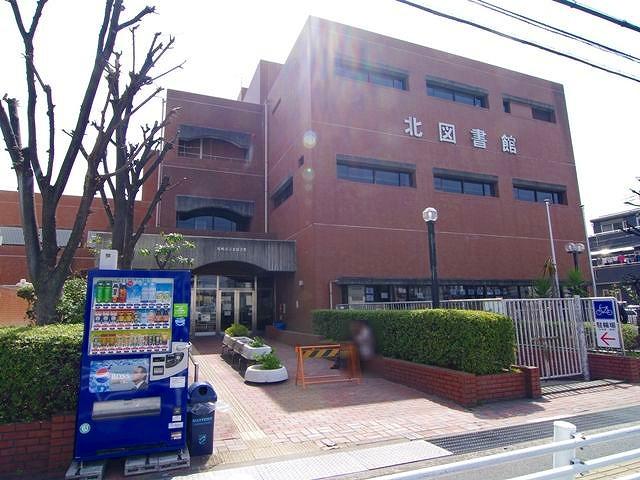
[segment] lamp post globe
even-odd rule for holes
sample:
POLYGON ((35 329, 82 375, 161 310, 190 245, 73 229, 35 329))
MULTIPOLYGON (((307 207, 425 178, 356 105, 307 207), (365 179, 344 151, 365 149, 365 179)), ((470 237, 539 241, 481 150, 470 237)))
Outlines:
POLYGON ((439 289, 437 271, 436 244, 435 235, 435 223, 438 217, 438 213, 436 209, 432 207, 428 207, 422 211, 422 217, 427 225, 429 249, 429 256, 431 276, 431 295, 433 308, 439 308, 440 304, 439 295, 439 289))
POLYGON ((432 207, 429 207, 424 209, 422 213, 422 217, 425 222, 433 222, 437 221, 438 217, 438 213, 436 209, 432 207))
POLYGON ((573 256, 574 268, 575 270, 579 270, 578 259, 578 255, 584 252, 586 248, 584 244, 578 242, 574 243, 575 242, 570 242, 565 245, 565 251, 573 256))

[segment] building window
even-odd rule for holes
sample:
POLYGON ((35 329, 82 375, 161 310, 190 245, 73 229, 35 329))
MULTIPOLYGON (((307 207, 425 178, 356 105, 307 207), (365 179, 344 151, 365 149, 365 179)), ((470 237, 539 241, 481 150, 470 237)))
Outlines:
POLYGON ((384 69, 364 65, 356 63, 343 59, 336 59, 335 70, 337 75, 357 80, 402 90, 407 90, 407 75, 384 69))
POLYGON ((338 178, 351 181, 363 183, 378 184, 405 187, 410 187, 414 186, 414 181, 412 172, 367 166, 362 166, 354 165, 344 162, 338 161, 337 166, 337 174, 338 178))
POLYGON ((273 204, 274 208, 278 207, 288 199, 293 193, 293 177, 289 177, 282 185, 278 187, 272 197, 273 204))
POLYGON ((509 113, 511 113, 511 104, 509 100, 503 100, 503 108, 504 112, 509 113))
POLYGON ((188 140, 178 139, 178 156, 182 157, 191 158, 201 158, 201 151, 202 143, 201 139, 188 140))
POLYGON ((514 185, 514 198, 524 201, 533 202, 537 202, 541 203, 548 199, 551 203, 558 204, 566 204, 566 192, 558 190, 541 189, 530 187, 520 186, 514 185))
POLYGON ((456 102, 483 108, 488 108, 487 95, 470 89, 466 90, 462 88, 441 84, 433 81, 427 80, 427 94, 434 97, 456 102))
POLYGON ((532 106, 531 110, 532 112, 532 117, 535 119, 552 123, 555 123, 555 117, 553 109, 548 109, 532 106))
POLYGON ((207 208, 200 208, 187 211, 178 211, 176 214, 176 228, 194 230, 217 231, 229 232, 244 231, 248 231, 249 219, 227 210, 209 207, 207 208))
POLYGON ((497 196, 496 191, 496 184, 493 182, 489 182, 473 180, 460 177, 458 178, 447 176, 434 175, 434 186, 436 190, 444 192, 465 194, 481 196, 497 196))

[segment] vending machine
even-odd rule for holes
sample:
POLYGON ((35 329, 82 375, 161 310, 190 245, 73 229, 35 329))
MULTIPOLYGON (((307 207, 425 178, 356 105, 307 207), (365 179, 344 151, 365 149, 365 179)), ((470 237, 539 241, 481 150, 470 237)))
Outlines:
POLYGON ((98 460, 114 457, 148 454, 181 449, 185 446, 189 340, 190 271, 94 270, 89 272, 76 429, 74 458, 78 461, 98 460))

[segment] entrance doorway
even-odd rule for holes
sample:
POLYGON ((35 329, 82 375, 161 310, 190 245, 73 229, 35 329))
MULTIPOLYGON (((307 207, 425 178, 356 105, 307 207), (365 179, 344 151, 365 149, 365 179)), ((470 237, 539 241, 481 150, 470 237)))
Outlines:
POLYGON ((194 275, 194 282, 195 295, 193 295, 194 303, 191 308, 194 313, 193 324, 193 330, 196 335, 213 335, 219 333, 223 333, 225 329, 235 323, 245 325, 251 332, 257 329, 256 303, 257 277, 253 277, 210 275, 194 275))

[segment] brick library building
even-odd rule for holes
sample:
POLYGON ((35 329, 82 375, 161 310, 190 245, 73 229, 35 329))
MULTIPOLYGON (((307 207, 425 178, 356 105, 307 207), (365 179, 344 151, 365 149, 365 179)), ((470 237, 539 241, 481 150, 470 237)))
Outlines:
MULTIPOLYGON (((437 208, 436 234, 441 298, 525 297, 551 254, 545 201, 549 201, 560 278, 574 265, 563 249, 566 242, 586 242, 563 85, 314 17, 308 19, 284 64, 260 61, 250 84, 232 100, 173 90, 167 91, 166 110, 181 107, 165 136, 178 142, 161 166, 158 177, 184 180, 166 193, 138 247, 149 247, 158 241, 158 232, 183 232, 194 244, 192 323, 195 335, 217 334, 233 323, 243 323, 255 331, 280 320, 291 330, 311 332, 311 310, 349 303, 418 301, 431 299, 427 229, 421 213, 427 207, 437 208)), ((0 284, 14 284, 27 275, 16 193, 0 191, 0 284)), ((60 244, 67 238, 78 198, 64 197, 58 216, 60 244)), ((86 231, 87 243, 97 233, 109 238, 108 224, 97 201, 86 231)), ((74 267, 80 271, 95 264, 87 249, 80 249, 74 267)), ((143 191, 140 208, 149 202, 158 183, 151 182, 143 191)), ((151 269, 150 260, 140 256, 133 266, 151 269)), ((581 269, 587 272, 588 258, 581 258, 581 269)))

